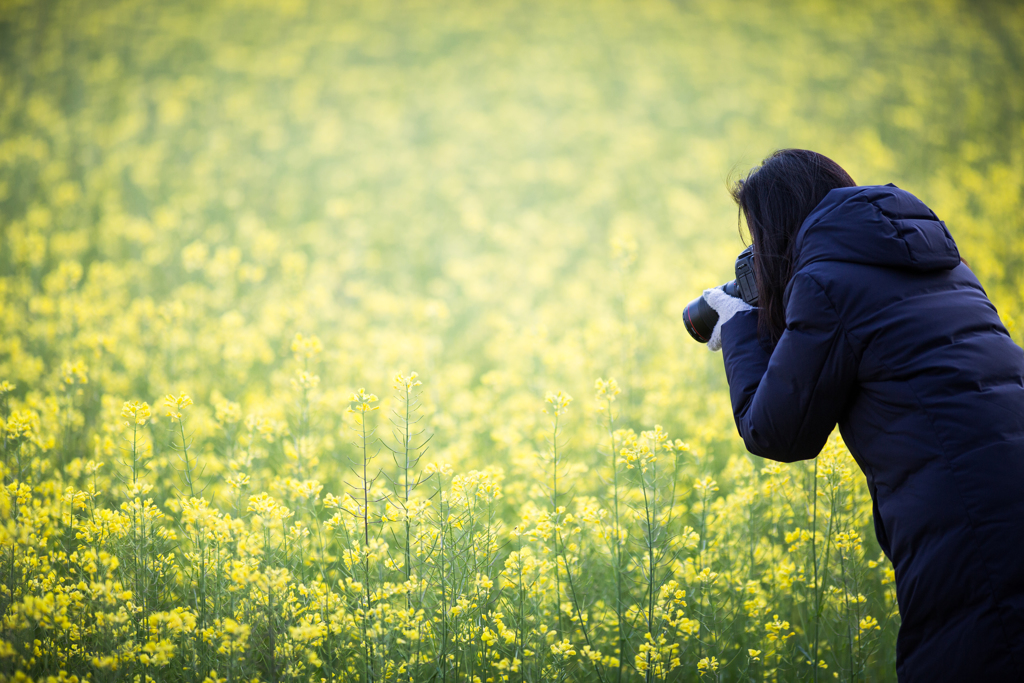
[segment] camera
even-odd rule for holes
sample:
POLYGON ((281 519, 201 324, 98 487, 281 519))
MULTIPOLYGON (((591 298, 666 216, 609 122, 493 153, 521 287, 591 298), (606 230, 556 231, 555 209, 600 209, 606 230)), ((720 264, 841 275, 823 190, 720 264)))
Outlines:
MULTIPOLYGON (((737 256, 735 264, 735 279, 719 287, 728 294, 737 297, 752 306, 757 306, 759 299, 753 267, 753 246, 749 246, 737 256)), ((685 307, 682 315, 687 332, 698 342, 708 343, 718 319, 718 313, 700 296, 685 307)))

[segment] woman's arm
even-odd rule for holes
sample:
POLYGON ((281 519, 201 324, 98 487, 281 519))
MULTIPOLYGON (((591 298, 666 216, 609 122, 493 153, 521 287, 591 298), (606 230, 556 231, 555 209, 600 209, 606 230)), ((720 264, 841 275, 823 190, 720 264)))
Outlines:
POLYGON ((816 457, 840 418, 855 387, 858 363, 855 351, 832 304, 817 281, 809 275, 799 274, 792 280, 786 312, 787 328, 770 355, 757 340, 757 310, 738 313, 722 328, 723 355, 737 427, 750 453, 775 460, 789 462, 816 457))

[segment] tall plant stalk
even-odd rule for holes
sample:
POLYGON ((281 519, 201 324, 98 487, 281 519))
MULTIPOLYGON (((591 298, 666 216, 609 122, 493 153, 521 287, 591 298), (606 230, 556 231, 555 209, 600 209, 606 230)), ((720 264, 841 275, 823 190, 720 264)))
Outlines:
POLYGON ((359 440, 357 447, 361 456, 361 476, 358 475, 361 501, 359 512, 359 520, 362 532, 362 555, 364 599, 365 600, 361 627, 363 635, 364 671, 367 681, 371 683, 376 679, 376 673, 374 669, 375 655, 373 644, 368 635, 367 622, 370 618, 373 607, 372 598, 370 528, 370 491, 380 472, 370 475, 370 463, 375 456, 369 453, 369 440, 373 432, 367 428, 368 413, 378 409, 377 397, 361 388, 358 392, 352 395, 349 411, 354 415, 357 425, 359 440))

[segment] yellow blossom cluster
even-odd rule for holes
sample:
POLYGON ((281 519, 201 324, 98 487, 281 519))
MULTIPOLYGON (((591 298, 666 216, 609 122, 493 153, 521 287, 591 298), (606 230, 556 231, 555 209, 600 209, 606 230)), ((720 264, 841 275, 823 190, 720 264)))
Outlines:
POLYGON ((1024 296, 1022 136, 1014 88, 1024 13, 1005 4, 997 22, 965 1, 770 4, 602 1, 597 3, 257 0, 75 2, 0 2, 0 681, 334 682, 806 680, 893 680, 898 616, 893 569, 875 541, 868 487, 838 435, 815 461, 786 465, 749 457, 737 436, 720 359, 686 337, 678 313, 702 289, 727 280, 742 244, 724 178, 779 146, 810 146, 838 160, 861 183, 897 182, 936 208, 1018 341, 1024 296))

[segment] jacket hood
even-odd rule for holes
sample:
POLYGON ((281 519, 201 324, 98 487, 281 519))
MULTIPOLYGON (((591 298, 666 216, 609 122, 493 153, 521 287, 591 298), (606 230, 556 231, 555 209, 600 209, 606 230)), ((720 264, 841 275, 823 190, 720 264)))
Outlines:
POLYGON ((890 184, 882 186, 864 186, 832 189, 805 220, 798 231, 794 247, 794 272, 811 263, 824 260, 848 262, 921 271, 948 270, 960 264, 960 256, 954 240, 943 222, 923 203, 910 193, 890 184))

